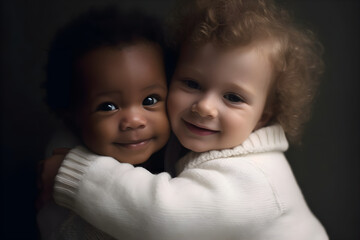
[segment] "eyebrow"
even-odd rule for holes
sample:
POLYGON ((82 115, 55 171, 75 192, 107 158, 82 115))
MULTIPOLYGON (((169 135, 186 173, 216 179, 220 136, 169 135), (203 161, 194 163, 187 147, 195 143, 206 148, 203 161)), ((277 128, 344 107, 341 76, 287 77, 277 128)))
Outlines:
POLYGON ((98 93, 93 97, 95 98, 100 97, 105 95, 109 95, 122 94, 122 91, 105 91, 103 92, 98 93))
POLYGON ((165 91, 167 91, 167 87, 163 85, 159 84, 155 84, 148 86, 142 89, 142 91, 144 91, 156 89, 161 89, 165 91))
MULTIPOLYGON (((93 97, 95 98, 100 97, 106 95, 114 95, 123 94, 124 91, 112 90, 108 91, 106 91, 98 93, 93 97)), ((141 91, 147 91, 151 90, 160 89, 164 91, 167 91, 167 87, 160 84, 154 84, 152 85, 151 85, 141 89, 141 91)))
POLYGON ((182 71, 180 72, 185 71, 192 71, 190 72, 195 73, 201 75, 202 75, 202 71, 198 68, 193 66, 193 64, 183 63, 181 65, 182 71))
POLYGON ((194 67, 188 64, 185 64, 180 67, 183 68, 179 71, 175 71, 174 76, 178 75, 178 74, 183 77, 187 77, 199 79, 204 79, 205 77, 202 71, 197 68, 194 67))
POLYGON ((254 94, 252 90, 248 88, 246 88, 236 83, 232 82, 231 82, 227 84, 226 84, 230 89, 234 89, 235 91, 238 90, 242 93, 240 94, 244 94, 244 97, 247 99, 252 98, 253 95, 254 97, 254 94))

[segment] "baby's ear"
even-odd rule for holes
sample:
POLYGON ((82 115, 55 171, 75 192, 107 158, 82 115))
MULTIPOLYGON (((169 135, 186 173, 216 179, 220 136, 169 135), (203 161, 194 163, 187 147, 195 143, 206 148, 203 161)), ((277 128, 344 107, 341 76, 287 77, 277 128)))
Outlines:
POLYGON ((271 107, 267 107, 264 111, 254 130, 256 130, 266 126, 266 125, 270 123, 273 117, 273 112, 271 107))

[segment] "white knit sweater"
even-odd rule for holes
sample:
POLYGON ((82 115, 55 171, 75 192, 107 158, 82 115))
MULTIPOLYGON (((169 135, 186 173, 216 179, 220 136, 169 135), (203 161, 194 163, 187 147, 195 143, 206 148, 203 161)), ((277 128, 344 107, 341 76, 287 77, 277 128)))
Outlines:
POLYGON ((173 179, 166 173, 154 175, 142 168, 120 163, 112 158, 95 155, 82 147, 75 148, 66 157, 56 179, 55 192, 55 201, 71 209, 95 226, 118 239, 195 240, 227 239, 262 240, 323 240, 328 238, 323 227, 309 210, 283 153, 289 147, 281 126, 270 126, 256 131, 241 145, 232 149, 199 153, 190 153, 179 161, 179 175, 173 179))

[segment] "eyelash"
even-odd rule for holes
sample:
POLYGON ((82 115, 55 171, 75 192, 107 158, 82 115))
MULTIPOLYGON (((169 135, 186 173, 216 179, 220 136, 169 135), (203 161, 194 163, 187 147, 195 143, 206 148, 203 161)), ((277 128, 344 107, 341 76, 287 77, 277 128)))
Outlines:
POLYGON ((142 105, 145 106, 151 106, 157 104, 160 100, 161 102, 161 97, 158 95, 151 95, 147 97, 143 100, 142 105), (145 102, 150 99, 155 100, 155 103, 146 104, 145 102))
POLYGON ((199 84, 195 81, 190 79, 184 79, 186 80, 182 80, 182 83, 188 88, 196 90, 201 90, 201 88, 199 84))
POLYGON ((103 111, 105 112, 114 111, 118 109, 118 106, 115 106, 117 105, 111 102, 105 102, 100 104, 99 104, 96 110, 97 111, 103 111))
POLYGON ((224 94, 223 97, 228 101, 232 103, 242 103, 246 101, 242 98, 242 97, 237 94, 233 93, 226 93, 228 94, 224 94))
MULTIPOLYGON (((97 106, 96 111, 110 112, 113 111, 118 110, 119 108, 117 105, 111 102, 103 102, 97 106)), ((160 101, 161 101, 161 97, 158 95, 151 95, 149 96, 148 96, 143 100, 142 105, 146 107, 152 106, 156 104, 160 101), (147 100, 151 101, 153 102, 146 102, 147 100)))
MULTIPOLYGON (((232 103, 243 103, 245 102, 244 98, 235 93, 227 93, 223 95, 223 98, 232 103)), ((188 88, 196 90, 201 90, 201 86, 195 81, 190 79, 184 79, 186 80, 182 80, 182 83, 188 88)))

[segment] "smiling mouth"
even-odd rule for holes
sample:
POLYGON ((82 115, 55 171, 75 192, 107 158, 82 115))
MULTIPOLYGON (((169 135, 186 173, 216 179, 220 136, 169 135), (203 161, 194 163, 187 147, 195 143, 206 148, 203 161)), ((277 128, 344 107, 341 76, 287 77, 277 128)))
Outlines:
POLYGON ((200 136, 206 136, 218 133, 219 131, 209 129, 200 127, 185 121, 184 122, 186 127, 193 133, 200 136))
POLYGON ((114 142, 115 145, 121 147, 123 147, 129 149, 136 149, 136 150, 144 147, 148 145, 148 143, 152 140, 150 139, 146 139, 144 140, 140 140, 125 142, 124 143, 114 142))

